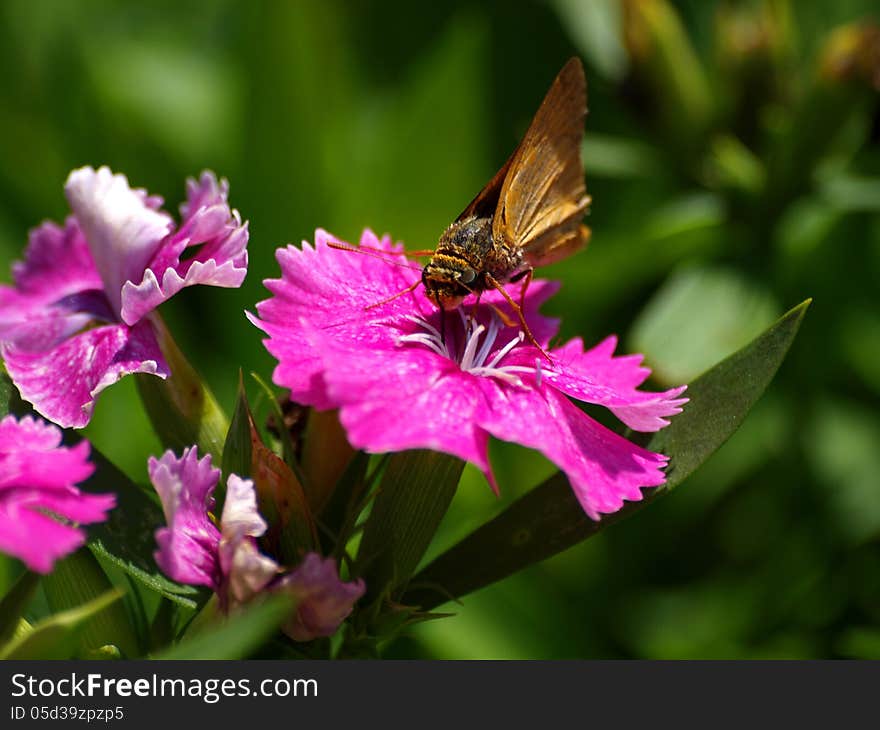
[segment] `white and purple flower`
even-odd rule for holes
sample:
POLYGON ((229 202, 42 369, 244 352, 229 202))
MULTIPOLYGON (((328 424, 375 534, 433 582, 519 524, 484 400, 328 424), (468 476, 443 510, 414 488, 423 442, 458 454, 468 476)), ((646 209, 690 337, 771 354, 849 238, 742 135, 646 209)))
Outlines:
POLYGON ((320 409, 338 408, 351 445, 374 453, 426 448, 453 454, 478 466, 495 489, 487 448, 489 435, 537 449, 566 473, 579 501, 591 519, 621 509, 624 500, 640 501, 642 487, 662 485, 667 457, 637 446, 586 415, 569 398, 604 406, 635 431, 656 431, 668 424, 668 418, 682 411, 684 386, 659 393, 637 390, 650 374, 640 355, 614 356, 617 340, 612 335, 587 351, 579 338, 551 350, 548 343, 558 333, 558 322, 539 314, 539 308, 557 289, 556 283, 532 281, 524 303, 524 313, 534 337, 550 354, 550 361, 514 327, 505 327, 489 305, 508 307, 500 292, 484 292, 474 320, 464 314, 474 311, 474 303, 464 302, 459 313, 446 314, 446 322, 421 288, 377 306, 417 282, 420 268, 401 255, 401 249, 365 230, 360 245, 386 252, 388 256, 360 255, 327 247, 334 238, 319 229, 314 248, 305 242, 301 250, 291 245, 277 252, 282 278, 265 282, 273 297, 257 305, 259 317, 251 320, 270 336, 264 343, 278 361, 273 382, 290 389, 291 400, 320 409))
POLYGON ((90 446, 85 440, 72 447, 61 446, 62 432, 56 427, 28 416, 18 420, 11 414, 0 420, 0 550, 21 559, 32 571, 49 574, 56 560, 74 551, 86 542, 86 534, 77 525, 105 521, 107 513, 115 504, 114 494, 84 494, 76 485, 90 477, 96 467, 88 461, 90 446))
POLYGON ((167 576, 182 583, 207 586, 216 593, 223 612, 244 604, 263 591, 290 592, 296 599, 296 610, 283 629, 296 642, 333 634, 365 591, 364 581, 342 582, 334 560, 310 552, 293 571, 286 572, 270 557, 260 552, 257 540, 268 528, 258 511, 253 481, 232 474, 228 477, 226 495, 218 526, 211 516, 214 505, 213 492, 220 478, 220 470, 212 467, 210 454, 199 460, 196 447, 186 449, 178 459, 170 449, 159 459, 151 457, 148 464, 149 475, 163 505, 167 526, 156 531, 156 562, 167 576))
POLYGON ((161 208, 162 200, 139 189, 131 189, 125 176, 115 175, 106 167, 85 167, 71 172, 64 189, 73 213, 62 226, 46 221, 31 232, 24 260, 13 265, 14 286, 0 286, 0 351, 8 372, 23 397, 40 413, 61 426, 80 428, 89 422, 96 398, 101 391, 129 373, 149 373, 164 378, 170 375, 150 315, 153 309, 185 287, 198 284, 226 287, 240 287, 247 270, 248 227, 227 203, 228 184, 205 171, 198 181, 189 179, 179 227, 161 208))

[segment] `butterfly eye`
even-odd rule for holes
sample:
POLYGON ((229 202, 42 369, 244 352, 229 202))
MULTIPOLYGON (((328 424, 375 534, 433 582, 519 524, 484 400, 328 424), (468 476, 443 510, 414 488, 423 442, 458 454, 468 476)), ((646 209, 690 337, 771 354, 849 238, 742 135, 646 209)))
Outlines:
POLYGON ((460 272, 458 279, 458 281, 464 284, 468 284, 474 281, 476 273, 472 268, 468 268, 460 272))

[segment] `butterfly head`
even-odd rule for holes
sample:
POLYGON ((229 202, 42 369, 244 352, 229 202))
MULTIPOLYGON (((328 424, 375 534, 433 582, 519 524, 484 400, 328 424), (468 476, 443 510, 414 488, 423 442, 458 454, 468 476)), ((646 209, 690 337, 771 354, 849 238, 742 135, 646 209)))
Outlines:
POLYGON ((451 267, 442 262, 436 262, 432 259, 424 268, 422 274, 422 281, 429 299, 441 309, 451 311, 456 309, 471 290, 466 284, 475 280, 477 274, 471 267, 461 268, 451 267))

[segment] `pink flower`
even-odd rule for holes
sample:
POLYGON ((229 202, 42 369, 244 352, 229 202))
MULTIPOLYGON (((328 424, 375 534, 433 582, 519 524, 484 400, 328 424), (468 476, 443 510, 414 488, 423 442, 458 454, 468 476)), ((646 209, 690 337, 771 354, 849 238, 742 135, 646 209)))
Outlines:
POLYGON ((298 567, 287 573, 270 557, 260 552, 257 540, 268 528, 258 511, 253 482, 233 474, 228 477, 226 496, 218 528, 209 513, 214 509, 213 492, 220 478, 220 470, 212 467, 210 454, 199 460, 196 446, 185 450, 179 459, 169 450, 159 459, 151 457, 148 463, 149 476, 162 502, 167 526, 156 531, 157 550, 155 556, 158 565, 169 577, 182 583, 207 586, 214 590, 224 611, 246 603, 263 590, 291 592, 297 599, 297 609, 284 631, 298 642, 333 634, 366 589, 363 581, 341 582, 333 559, 322 560, 316 553, 308 553, 298 567))
POLYGON ((75 486, 93 474, 94 467, 88 460, 90 445, 84 441, 73 447, 61 447, 61 431, 56 427, 29 417, 18 420, 11 414, 0 420, 0 550, 18 557, 32 570, 42 573, 50 572, 56 560, 72 552, 85 543, 86 535, 76 524, 100 522, 107 518, 107 512, 116 504, 113 494, 85 494, 75 486))
MULTIPOLYGON (((625 500, 641 500, 641 488, 663 484, 666 457, 639 447, 596 422, 573 404, 570 398, 604 406, 635 431, 655 431, 668 424, 667 418, 682 411, 684 386, 660 393, 637 390, 650 373, 639 355, 613 356, 617 339, 612 336, 586 351, 580 338, 549 350, 550 362, 514 328, 504 326, 488 305, 507 307, 500 293, 485 292, 473 321, 464 315, 474 309, 467 300, 457 312, 445 314, 445 321, 421 288, 379 306, 372 306, 406 289, 420 277, 418 267, 404 258, 387 237, 380 240, 365 230, 360 245, 389 252, 386 258, 331 249, 326 242, 337 240, 319 229, 314 247, 304 243, 301 250, 291 246, 276 252, 283 276, 264 282, 274 296, 256 306, 260 317, 251 320, 269 335, 265 346, 278 360, 273 382, 290 388, 292 400, 320 409, 337 408, 352 445, 374 453, 427 447, 454 455, 478 465, 495 489, 487 451, 488 436, 536 448, 566 473, 578 499, 591 519, 618 510, 625 500)), ((541 315, 537 309, 558 289, 555 283, 536 280, 529 287, 523 311, 534 336, 546 350, 558 330, 558 322, 541 315)), ((511 296, 519 297, 519 286, 511 285, 511 296)))
POLYGON ((351 611, 352 605, 364 594, 365 586, 363 581, 344 583, 339 580, 335 562, 332 558, 323 559, 316 553, 309 553, 295 570, 279 579, 278 589, 292 593, 297 599, 297 609, 295 615, 285 624, 284 632, 296 641, 307 641, 318 637, 331 636, 351 611))
POLYGON ((129 186, 127 179, 103 167, 97 170, 87 167, 71 172, 64 189, 73 212, 62 227, 46 221, 31 232, 24 261, 13 265, 14 287, 0 286, 0 351, 9 374, 24 398, 46 417, 65 427, 84 427, 88 422, 98 393, 129 373, 144 372, 164 378, 170 375, 149 316, 156 307, 184 287, 199 284, 227 287, 240 287, 247 271, 247 227, 226 202, 228 186, 206 171, 198 181, 187 181, 187 202, 181 206, 181 224, 177 228, 169 215, 160 210, 161 199, 129 186))

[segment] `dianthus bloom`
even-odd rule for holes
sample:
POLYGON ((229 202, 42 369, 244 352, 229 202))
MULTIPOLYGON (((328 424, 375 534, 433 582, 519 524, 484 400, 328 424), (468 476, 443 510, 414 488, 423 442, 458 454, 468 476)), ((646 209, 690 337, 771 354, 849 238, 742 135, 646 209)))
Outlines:
POLYGON ((71 172, 64 189, 73 213, 62 226, 46 221, 31 232, 24 260, 13 266, 14 287, 0 286, 0 351, 9 374, 23 396, 40 414, 65 427, 82 427, 88 424, 97 394, 127 374, 141 372, 165 378, 170 374, 149 315, 157 306, 186 286, 202 284, 224 287, 240 287, 247 271, 247 226, 227 204, 227 184, 205 171, 198 182, 187 181, 187 202, 181 206, 181 225, 176 227, 171 217, 160 209, 162 199, 130 187, 126 178, 103 167, 97 170, 87 167, 71 172))
POLYGON ((88 461, 90 446, 85 440, 72 447, 61 447, 61 430, 54 426, 26 416, 19 421, 11 414, 0 420, 0 550, 20 559, 32 570, 42 573, 50 572, 56 560, 72 552, 85 543, 86 535, 76 524, 102 522, 116 502, 113 494, 85 494, 74 485, 87 479, 94 472, 94 465, 88 461))
MULTIPOLYGON (((274 372, 274 383, 291 389, 291 400, 320 409, 339 408, 341 421, 353 446, 375 453, 424 448, 446 452, 477 465, 496 489, 488 458, 488 435, 537 449, 565 472, 581 505, 591 518, 618 510, 625 500, 641 500, 640 488, 663 484, 667 457, 639 447, 595 421, 571 402, 570 398, 604 406, 635 431, 655 431, 668 424, 668 417, 681 412, 683 386, 662 393, 637 390, 650 374, 639 355, 613 356, 617 340, 612 335, 587 351, 579 338, 551 350, 548 343, 558 332, 558 322, 540 314, 537 309, 558 289, 555 283, 535 280, 528 289, 523 311, 534 337, 550 355, 550 360, 524 338, 518 327, 506 327, 488 304, 511 311, 498 291, 485 292, 472 320, 473 303, 467 299, 458 312, 440 314, 421 288, 375 307, 418 280, 418 266, 404 258, 387 237, 381 240, 365 230, 360 245, 387 252, 387 256, 363 255, 327 247, 334 238, 319 229, 314 247, 304 242, 302 249, 290 246, 277 252, 282 278, 264 282, 274 296, 258 305, 259 320, 252 320, 270 336, 264 343, 279 362, 274 372)), ((519 298, 519 286, 513 286, 510 295, 519 298)))
POLYGON ((260 552, 256 539, 265 533, 267 526, 257 509, 256 495, 252 481, 231 474, 228 478, 226 496, 218 527, 209 515, 214 507, 213 492, 220 478, 220 470, 212 467, 210 454, 199 460, 196 447, 185 449, 180 459, 168 450, 159 460, 151 456, 148 466, 150 478, 162 502, 167 526, 156 531, 157 550, 155 556, 158 565, 171 578, 183 583, 210 587, 215 592, 224 611, 247 602, 262 591, 281 591, 290 593, 297 598, 297 608, 283 629, 297 642, 332 635, 364 592, 365 586, 362 580, 345 583, 339 577, 334 560, 310 552, 295 569, 287 573, 270 557, 260 552))

